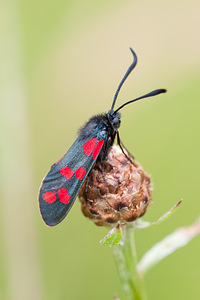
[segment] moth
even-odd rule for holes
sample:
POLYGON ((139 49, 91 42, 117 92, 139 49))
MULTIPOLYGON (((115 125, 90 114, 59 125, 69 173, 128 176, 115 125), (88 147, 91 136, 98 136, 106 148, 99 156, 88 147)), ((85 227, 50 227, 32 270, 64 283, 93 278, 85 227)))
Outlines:
POLYGON ((114 109, 119 92, 123 84, 137 63, 137 57, 134 51, 130 48, 133 57, 133 61, 121 81, 115 93, 111 108, 107 113, 95 115, 89 119, 89 120, 79 131, 78 137, 63 157, 55 163, 54 163, 42 182, 39 193, 39 205, 41 214, 44 221, 48 226, 53 226, 58 224, 65 218, 72 206, 76 198, 83 183, 86 179, 90 171, 98 160, 103 162, 105 159, 109 149, 117 137, 117 142, 125 156, 127 156, 123 149, 118 130, 121 122, 121 116, 119 112, 124 106, 141 99, 154 96, 167 91, 164 89, 158 89, 153 91, 138 98, 128 101, 116 109, 114 109))

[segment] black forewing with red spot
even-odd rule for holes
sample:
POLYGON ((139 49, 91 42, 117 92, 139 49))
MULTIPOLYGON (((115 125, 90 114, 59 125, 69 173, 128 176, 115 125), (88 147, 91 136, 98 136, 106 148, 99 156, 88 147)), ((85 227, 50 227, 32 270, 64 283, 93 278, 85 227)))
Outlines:
POLYGON ((81 187, 84 181, 90 170, 94 164, 100 152, 105 141, 105 136, 103 139, 99 134, 98 137, 92 137, 85 139, 78 137, 65 155, 56 163, 52 166, 49 172, 44 179, 41 186, 39 194, 39 204, 42 217, 46 224, 50 226, 53 226, 61 222, 67 214, 72 206, 81 187))

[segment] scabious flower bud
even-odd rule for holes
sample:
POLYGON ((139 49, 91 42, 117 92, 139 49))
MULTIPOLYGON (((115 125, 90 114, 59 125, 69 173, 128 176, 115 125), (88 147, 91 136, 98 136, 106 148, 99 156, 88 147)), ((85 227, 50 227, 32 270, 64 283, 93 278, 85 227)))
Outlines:
POLYGON ((128 160, 122 152, 119 146, 113 145, 109 150, 106 158, 104 162, 104 173, 103 170, 103 162, 97 162, 89 174, 89 178, 85 181, 79 193, 79 198, 81 202, 83 215, 93 220, 96 225, 105 226, 111 223, 115 223, 119 222, 123 224, 129 222, 131 222, 144 215, 151 201, 151 186, 149 177, 138 163, 134 161, 134 157, 130 157, 133 163, 128 160))

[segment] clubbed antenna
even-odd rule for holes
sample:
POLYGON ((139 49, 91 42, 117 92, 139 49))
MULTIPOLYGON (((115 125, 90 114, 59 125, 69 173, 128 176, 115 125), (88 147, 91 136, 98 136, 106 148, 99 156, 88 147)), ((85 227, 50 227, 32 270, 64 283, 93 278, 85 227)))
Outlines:
POLYGON ((113 110, 118 94, 123 84, 128 76, 134 68, 136 66, 137 62, 137 57, 135 53, 132 49, 131 47, 130 49, 133 55, 134 60, 133 61, 133 62, 128 69, 121 81, 119 85, 115 94, 111 109, 112 110, 113 110))
POLYGON ((157 95, 161 93, 164 93, 168 91, 165 89, 158 89, 156 90, 155 90, 138 98, 131 100, 125 103, 118 108, 115 112, 115 113, 117 112, 125 106, 131 103, 144 98, 151 97, 157 95))

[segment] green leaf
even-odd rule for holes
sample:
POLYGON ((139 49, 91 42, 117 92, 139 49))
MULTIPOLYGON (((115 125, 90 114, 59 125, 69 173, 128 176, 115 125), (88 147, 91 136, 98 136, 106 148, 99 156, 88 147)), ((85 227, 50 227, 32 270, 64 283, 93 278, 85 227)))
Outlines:
POLYGON ((173 207, 157 220, 154 222, 150 222, 144 221, 140 219, 138 219, 133 223, 133 227, 136 229, 143 229, 149 227, 158 223, 164 220, 168 217, 172 215, 175 211, 177 207, 179 207, 182 202, 182 200, 180 200, 180 201, 173 206, 173 207))
POLYGON ((119 224, 111 230, 100 242, 102 244, 110 247, 118 245, 120 245, 121 237, 121 229, 119 225, 119 224))
POLYGON ((138 262, 137 268, 139 272, 141 275, 145 273, 162 260, 166 257, 174 252, 178 249, 188 244, 196 235, 200 234, 200 218, 197 222, 189 226, 182 228, 180 228, 175 231, 153 246, 150 250, 146 252, 139 263, 138 262))

